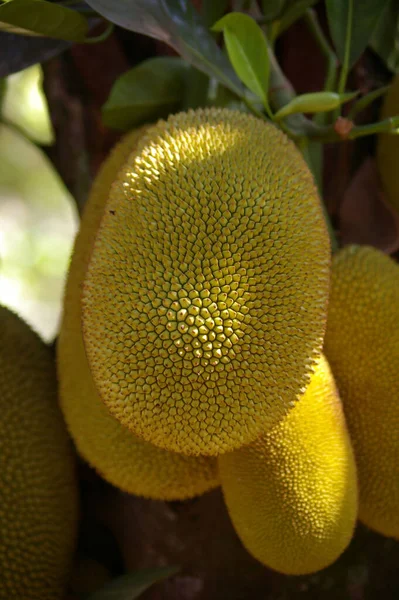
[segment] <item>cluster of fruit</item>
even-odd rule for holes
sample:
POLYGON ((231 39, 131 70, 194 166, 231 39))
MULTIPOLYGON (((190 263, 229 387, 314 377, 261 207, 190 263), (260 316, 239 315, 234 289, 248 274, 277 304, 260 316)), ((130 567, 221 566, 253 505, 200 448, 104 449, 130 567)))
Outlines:
MULTIPOLYGON (((399 405, 396 399, 399 335, 396 317, 399 294, 399 268, 393 260, 371 247, 347 247, 337 253, 331 265, 328 236, 313 179, 296 147, 279 130, 248 115, 228 110, 212 109, 185 112, 127 135, 108 158, 94 184, 77 237, 66 288, 64 314, 58 344, 58 371, 61 407, 69 431, 80 454, 108 481, 127 492, 155 499, 187 499, 221 485, 232 523, 248 551, 268 566, 288 575, 315 572, 333 562, 349 543, 358 517, 372 528, 388 536, 399 537, 399 405)), ((0 309, 0 355, 2 419, 1 453, 7 462, 0 475, 2 495, 0 566, 5 576, 4 593, 11 595, 27 582, 40 598, 60 598, 75 537, 76 497, 72 454, 55 399, 56 384, 51 356, 36 336, 9 311, 0 309), (28 555, 32 573, 25 569, 28 555)))
POLYGON ((398 444, 395 434, 399 412, 395 407, 395 359, 399 337, 392 322, 389 341, 384 335, 399 293, 399 269, 389 258, 370 248, 344 248, 331 263, 328 237, 312 178, 296 147, 279 130, 248 115, 228 110, 212 109, 181 113, 151 127, 130 133, 114 151, 97 178, 84 215, 71 266, 58 351, 62 409, 79 453, 111 483, 130 493, 166 500, 189 498, 221 484, 232 522, 247 549, 264 564, 284 573, 299 574, 317 571, 334 561, 350 541, 358 514, 358 490, 360 486, 360 517, 373 528, 388 535, 399 535, 397 482, 398 444), (331 366, 344 404, 343 409, 327 360, 331 366))

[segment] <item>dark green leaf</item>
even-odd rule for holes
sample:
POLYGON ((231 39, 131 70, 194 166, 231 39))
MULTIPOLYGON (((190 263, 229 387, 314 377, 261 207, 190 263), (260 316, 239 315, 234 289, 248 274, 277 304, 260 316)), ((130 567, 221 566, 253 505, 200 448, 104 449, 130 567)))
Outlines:
POLYGON ((322 174, 323 168, 323 148, 322 144, 318 142, 314 142, 310 141, 308 144, 308 163, 310 167, 312 172, 321 197, 322 197, 323 183, 322 174))
POLYGON ((353 65, 363 52, 368 44, 380 17, 389 0, 326 0, 327 17, 330 31, 339 59, 343 62, 344 60, 346 43, 349 35, 349 68, 353 65))
POLYGON ((38 62, 44 62, 64 51, 71 43, 58 40, 54 40, 46 38, 30 37, 0 32, 0 76, 5 77, 11 74, 22 70, 38 62))
POLYGON ((103 120, 106 125, 118 129, 128 129, 147 121, 166 116, 171 112, 178 110, 184 96, 185 78, 187 71, 187 65, 178 57, 155 57, 147 60, 125 73, 115 82, 109 97, 102 110, 103 120))
POLYGON ((371 46, 376 53, 383 59, 390 70, 396 73, 399 73, 399 5, 398 0, 388 0, 388 3, 383 11, 372 36, 371 41, 371 46))
POLYGON ((62 6, 41 0, 13 0, 10 2, 0 5, 0 30, 11 33, 15 33, 25 35, 42 36, 69 41, 79 42, 84 40, 87 34, 88 28, 88 23, 84 16, 78 12, 62 6))
POLYGON ((353 121, 354 117, 362 111, 378 98, 387 93, 390 87, 389 85, 376 89, 362 97, 360 100, 355 103, 348 116, 353 121))
POLYGON ((223 16, 227 9, 229 4, 229 0, 202 0, 201 7, 201 13, 203 17, 205 26, 209 28, 219 19, 223 16))
MULTIPOLYGON (((69 47, 72 42, 68 42, 48 38, 18 35, 4 32, 0 32, 0 77, 5 77, 9 75, 22 70, 36 63, 42 63, 59 54, 69 47)), ((89 17, 88 20, 90 30, 101 21, 99 17, 89 17)), ((73 6, 79 11, 86 11, 89 7, 83 3, 73 6)))
POLYGON ((230 60, 237 74, 246 86, 263 101, 266 107, 268 103, 267 99, 269 82, 269 61, 267 44, 262 31, 258 24, 252 18, 245 14, 233 12, 226 15, 215 24, 212 29, 215 31, 223 31, 226 46, 230 60))
POLYGON ((280 20, 278 30, 278 35, 280 35, 291 26, 294 22, 300 18, 305 14, 306 10, 316 4, 318 0, 296 0, 294 4, 293 2, 284 12, 280 20))
POLYGON ((163 41, 174 48, 182 57, 208 75, 214 77, 238 95, 242 96, 244 90, 229 63, 206 28, 203 21, 192 5, 191 0, 88 0, 88 4, 95 10, 108 19, 126 29, 138 32, 163 41))
POLYGON ((152 585, 177 573, 179 569, 176 567, 161 567, 145 569, 116 578, 100 590, 89 596, 88 600, 134 600, 137 598, 152 585))
POLYGON ((282 11, 285 4, 285 0, 262 0, 262 7, 264 18, 268 21, 272 21, 279 17, 282 11))
POLYGON ((191 66, 187 74, 183 98, 181 105, 181 110, 195 109, 202 106, 206 106, 208 103, 209 77, 204 72, 200 71, 196 68, 191 66))

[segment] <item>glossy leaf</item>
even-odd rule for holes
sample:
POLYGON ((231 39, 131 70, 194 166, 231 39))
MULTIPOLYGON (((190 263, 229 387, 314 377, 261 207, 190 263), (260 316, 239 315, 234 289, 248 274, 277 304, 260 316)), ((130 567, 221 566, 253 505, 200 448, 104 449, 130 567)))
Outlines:
POLYGON ((349 53, 349 68, 356 62, 365 49, 376 27, 382 12, 388 4, 389 0, 326 0, 327 17, 331 34, 339 59, 344 62, 346 44, 348 41, 349 53))
POLYGON ((341 105, 355 98, 358 92, 342 94, 341 95, 331 92, 317 92, 297 96, 290 102, 280 109, 274 116, 275 120, 279 120, 292 114, 297 113, 313 113, 329 111, 337 108, 341 105))
POLYGON ((399 73, 399 13, 397 0, 389 0, 380 17, 371 39, 371 47, 384 61, 389 69, 395 73, 399 73))
POLYGON ((203 21, 193 6, 191 0, 87 0, 88 4, 101 15, 122 27, 163 41, 175 49, 188 62, 207 74, 214 77, 238 95, 242 96, 243 88, 226 58, 205 26, 203 21))
POLYGON ((30 37, 2 32, 0 32, 0 77, 4 77, 22 70, 38 62, 44 62, 62 52, 69 47, 70 43, 64 41, 38 37, 30 37))
POLYGON ((264 18, 268 21, 271 21, 279 17, 284 7, 286 0, 262 0, 262 10, 264 18))
MULTIPOLYGON (((27 68, 37 63, 42 63, 61 53, 69 47, 72 42, 35 36, 27 36, 2 32, 0 30, 0 77, 4 77, 27 68)), ((89 30, 100 22, 100 17, 88 17, 89 30)), ((85 12, 89 7, 84 3, 80 3, 73 6, 75 10, 85 12)))
POLYGON ((267 44, 265 38, 261 29, 256 22, 246 14, 233 12, 226 15, 215 24, 212 29, 214 31, 223 31, 226 46, 230 60, 237 74, 246 86, 257 96, 262 99, 265 106, 269 103, 267 99, 269 82, 269 61, 267 44))
POLYGON ((187 65, 179 57, 155 57, 147 60, 125 73, 115 82, 109 97, 102 110, 103 120, 106 125, 118 129, 128 129, 147 121, 166 116, 171 112, 178 110, 184 94, 185 78, 187 71, 187 65))
POLYGON ((0 5, 0 30, 5 32, 36 36, 42 36, 69 41, 77 42, 85 40, 88 29, 88 23, 84 16, 74 10, 42 0, 14 0, 0 5))
POLYGON ((179 569, 176 567, 161 567, 145 569, 124 575, 113 580, 100 590, 89 596, 88 600, 134 600, 137 598, 152 585, 177 573, 179 569))

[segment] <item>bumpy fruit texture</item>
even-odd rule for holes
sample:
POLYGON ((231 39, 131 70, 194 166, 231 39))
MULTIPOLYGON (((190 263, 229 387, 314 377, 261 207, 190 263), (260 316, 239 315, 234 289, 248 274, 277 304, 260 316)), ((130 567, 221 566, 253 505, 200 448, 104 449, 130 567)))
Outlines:
POLYGON ((83 216, 80 230, 76 241, 67 283, 62 324, 58 344, 58 367, 60 384, 61 404, 67 424, 79 452, 107 481, 128 492, 157 499, 171 500, 182 499, 198 495, 218 485, 216 460, 205 457, 188 457, 165 451, 139 439, 110 414, 99 396, 90 373, 82 339, 80 293, 91 249, 111 186, 121 165, 134 150, 144 130, 137 130, 124 138, 104 164, 95 182, 83 216))
POLYGON ((343 551, 351 539, 357 515, 357 489, 355 464, 341 405, 327 361, 322 356, 306 391, 293 410, 275 428, 250 445, 219 457, 220 477, 227 507, 234 526, 243 543, 251 554, 266 565, 282 573, 297 575, 315 572, 331 564, 343 551))
POLYGON ((57 404, 55 367, 50 351, 29 327, 6 308, 0 306, 0 455, 1 459, 0 478, 0 600, 60 600, 63 596, 74 547, 77 522, 77 490, 72 447, 57 404))
POLYGON ((209 109, 177 114, 151 128, 139 143, 137 153, 126 161, 113 186, 98 231, 83 288, 82 304, 84 341, 95 384, 109 411, 136 435, 162 448, 191 455, 217 455, 252 441, 286 414, 307 384, 311 368, 320 351, 325 327, 330 262, 328 237, 312 177, 295 145, 278 129, 251 116, 231 110, 209 109))
POLYGON ((359 517, 369 527, 385 535, 399 538, 399 266, 390 258, 375 248, 364 246, 347 246, 334 257, 332 272, 332 282, 327 329, 325 341, 325 351, 331 365, 341 395, 358 466, 359 486, 359 517))
MULTIPOLYGON (((377 153, 377 162, 379 171, 388 202, 399 211, 399 174, 398 170, 399 156, 399 136, 390 134, 381 134, 378 136, 377 153)), ((399 115, 399 74, 394 79, 390 88, 384 100, 381 116, 382 119, 399 115)))

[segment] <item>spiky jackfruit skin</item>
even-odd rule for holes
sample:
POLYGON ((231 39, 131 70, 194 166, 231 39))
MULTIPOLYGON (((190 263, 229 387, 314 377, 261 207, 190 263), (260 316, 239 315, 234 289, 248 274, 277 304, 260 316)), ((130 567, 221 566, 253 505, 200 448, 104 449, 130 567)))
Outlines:
POLYGON ((144 130, 140 129, 128 135, 114 150, 105 162, 96 179, 84 212, 80 229, 76 240, 68 277, 64 301, 64 312, 58 344, 58 369, 60 384, 61 404, 68 427, 80 454, 109 482, 127 492, 156 499, 173 500, 189 498, 202 493, 218 485, 216 460, 205 457, 187 457, 162 450, 138 438, 110 414, 99 396, 90 373, 82 338, 80 293, 92 246, 111 187, 122 164, 134 150, 144 130))
POLYGON ((331 564, 345 549, 352 536, 357 515, 357 496, 356 467, 339 397, 327 362, 322 355, 305 393, 290 413, 268 433, 250 445, 219 457, 219 469, 225 501, 234 526, 245 547, 256 558, 271 568, 285 574, 299 575, 315 572, 331 564))
POLYGON ((329 360, 341 395, 358 466, 359 484, 359 518, 372 529, 384 535, 399 538, 399 304, 399 267, 392 259, 375 248, 364 246, 348 246, 335 255, 333 262, 331 292, 325 344, 325 352, 329 360))
POLYGON ((0 600, 60 600, 64 594, 75 542, 77 523, 77 488, 72 447, 57 402, 57 388, 54 362, 49 349, 25 323, 7 309, 0 306, 0 591, 0 600))
MULTIPOLYGON (((388 202, 399 211, 399 176, 398 172, 399 152, 399 136, 391 134, 379 134, 377 146, 377 163, 382 183, 388 202)), ((399 74, 393 80, 392 84, 385 97, 380 118, 384 119, 399 115, 399 74)))
POLYGON ((153 126, 139 143, 137 154, 126 162, 113 187, 97 235, 83 288, 83 329, 87 355, 98 391, 112 414, 138 436, 162 448, 191 455, 217 455, 245 444, 281 419, 306 385, 311 367, 321 348, 324 333, 329 276, 329 241, 312 177, 295 145, 277 128, 246 114, 223 108, 183 112, 153 126))

